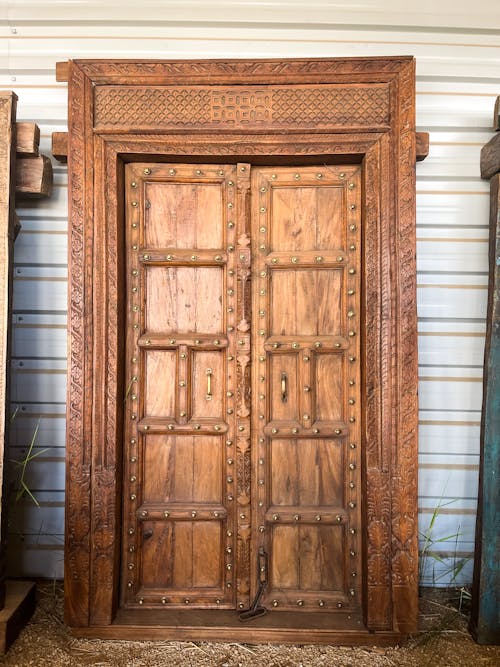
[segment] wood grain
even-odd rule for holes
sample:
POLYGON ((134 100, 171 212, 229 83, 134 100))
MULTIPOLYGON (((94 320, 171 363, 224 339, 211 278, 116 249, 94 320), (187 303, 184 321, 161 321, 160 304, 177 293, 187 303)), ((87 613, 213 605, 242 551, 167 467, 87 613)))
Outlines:
MULTIPOLYGON (((68 65, 70 105, 69 158, 72 236, 70 401, 68 423, 67 618, 70 625, 98 633, 111 624, 118 637, 124 605, 136 609, 134 619, 151 630, 152 612, 158 608, 164 636, 198 633, 185 615, 180 629, 172 630, 189 604, 193 618, 207 608, 220 617, 248 606, 257 585, 256 552, 263 545, 270 558, 268 608, 288 611, 309 641, 334 641, 351 628, 356 642, 368 628, 380 642, 416 628, 416 466, 415 181, 414 63, 411 58, 378 59, 142 62, 74 61, 68 65), (92 509, 92 531, 76 508, 92 509), (161 572, 155 559, 174 553, 161 572), (207 401, 207 368, 211 368, 212 397, 207 401)), ((290 639, 272 613, 250 633, 254 640, 290 639)), ((233 638, 232 623, 204 628, 204 636, 233 638)))

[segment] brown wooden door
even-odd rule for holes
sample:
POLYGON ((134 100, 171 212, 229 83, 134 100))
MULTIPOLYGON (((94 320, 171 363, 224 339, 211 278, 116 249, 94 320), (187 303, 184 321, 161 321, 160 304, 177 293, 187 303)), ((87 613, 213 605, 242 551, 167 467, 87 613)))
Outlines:
POLYGON ((268 553, 268 581, 264 603, 271 608, 308 612, 352 609, 360 604, 361 564, 360 507, 360 307, 361 239, 360 220, 361 184, 359 167, 269 168, 252 171, 252 254, 255 280, 253 287, 253 426, 254 460, 253 508, 255 519, 255 543, 268 553))
POLYGON ((157 165, 137 164, 126 167, 127 216, 126 225, 127 287, 126 394, 122 602, 126 605, 244 609, 256 593, 259 577, 267 580, 263 602, 270 608, 307 612, 355 609, 360 603, 361 576, 360 473, 360 328, 361 241, 360 218, 361 184, 359 167, 252 168, 248 165, 157 165), (253 402, 248 401, 251 370, 253 402), (253 315, 250 319, 250 267, 253 315), (250 192, 251 208, 244 205, 250 192))

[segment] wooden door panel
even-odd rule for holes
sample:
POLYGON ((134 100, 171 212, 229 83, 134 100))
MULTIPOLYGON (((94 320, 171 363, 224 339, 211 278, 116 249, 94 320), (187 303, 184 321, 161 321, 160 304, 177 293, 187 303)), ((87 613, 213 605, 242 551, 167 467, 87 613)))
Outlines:
POLYGON ((335 440, 309 440, 289 438, 285 439, 274 438, 270 446, 270 466, 272 471, 270 495, 270 501, 272 508, 279 512, 279 506, 287 506, 299 508, 340 508, 344 506, 344 490, 345 486, 344 471, 345 444, 335 440))
POLYGON ((299 375, 298 356, 295 352, 291 354, 279 354, 271 355, 269 371, 269 385, 271 388, 269 399, 270 409, 270 421, 274 422, 282 420, 299 422, 299 375))
POLYGON ((144 502, 149 504, 168 503, 190 503, 197 502, 212 503, 215 507, 222 503, 222 479, 223 469, 221 463, 223 451, 221 438, 205 435, 199 438, 188 436, 151 435, 145 438, 144 453, 143 490, 144 502))
POLYGON ((174 595, 193 596, 193 589, 210 589, 212 595, 221 593, 221 554, 220 545, 222 536, 220 524, 198 521, 159 522, 149 521, 143 523, 142 548, 143 553, 141 579, 145 589, 157 589, 163 596, 174 595))
POLYGON ((255 348, 254 407, 253 423, 256 433, 254 501, 255 523, 255 543, 269 553, 269 580, 265 595, 265 604, 287 610, 316 611, 360 610, 361 606, 360 478, 360 415, 359 330, 361 255, 360 216, 361 187, 360 170, 357 166, 254 169, 252 180, 252 219, 254 259, 257 277, 253 289, 253 308, 260 318, 252 339, 255 348))
POLYGON ((218 184, 198 182, 176 183, 155 182, 145 184, 145 198, 149 205, 145 212, 145 243, 146 247, 167 248, 180 248, 215 249, 223 247, 224 231, 221 223, 224 195, 223 191, 218 184), (205 224, 208 211, 213 219, 210 225, 205 224), (149 206, 154 200, 154 207, 149 206))
POLYGON ((223 324, 222 302, 223 276, 221 268, 198 267, 159 267, 147 267, 145 284, 146 298, 146 330, 151 333, 204 333, 217 334, 222 332, 223 324))
POLYGON ((127 363, 127 408, 125 420, 125 475, 122 598, 125 606, 144 605, 194 606, 235 608, 234 561, 237 516, 234 500, 234 463, 228 443, 232 445, 236 430, 236 290, 234 246, 240 233, 236 192, 237 167, 222 165, 133 165, 126 166, 127 196, 127 290, 128 294, 127 363))
POLYGON ((325 250, 338 247, 343 247, 343 239, 345 231, 342 225, 345 206, 343 186, 337 186, 309 185, 303 188, 295 184, 291 187, 277 185, 272 188, 271 208, 270 215, 272 220, 271 241, 271 247, 276 252, 284 251, 325 250))
POLYGON ((344 358, 343 354, 332 354, 323 353, 314 355, 314 377, 313 386, 315 390, 313 396, 315 406, 313 413, 316 420, 322 422, 326 421, 339 422, 343 422, 345 418, 345 407, 346 399, 345 390, 346 380, 344 358))
POLYGON ((204 418, 214 418, 222 420, 225 372, 224 365, 225 360, 222 351, 196 351, 192 353, 191 372, 191 380, 192 384, 191 397, 191 407, 190 412, 194 421, 204 418))
POLYGON ((144 412, 146 416, 157 417, 172 418, 176 413, 177 357, 176 351, 172 350, 151 350, 148 354, 145 361, 144 412))
MULTIPOLYGON (((347 595, 346 582, 344 577, 345 565, 343 561, 345 557, 344 530, 339 526, 324 526, 320 527, 304 525, 302 526, 277 526, 272 528, 271 549, 271 563, 269 587, 269 596, 283 596, 287 603, 296 606, 299 598, 307 594, 310 603, 312 597, 322 593, 333 593, 343 596, 347 595)), ((311 611, 311 606, 304 605, 304 610, 311 611)), ((313 611, 317 611, 317 604, 313 611)))
MULTIPOLYGON (((342 274, 339 270, 317 269, 311 267, 291 270, 273 269, 270 280, 271 298, 271 335, 339 335, 342 324, 342 274)), ((293 256, 280 259, 289 263, 293 256)))

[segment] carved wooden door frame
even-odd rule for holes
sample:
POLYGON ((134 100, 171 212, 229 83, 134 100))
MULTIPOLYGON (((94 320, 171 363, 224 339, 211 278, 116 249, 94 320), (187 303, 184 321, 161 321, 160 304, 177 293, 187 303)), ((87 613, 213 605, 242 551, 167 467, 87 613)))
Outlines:
POLYGON ((290 641, 374 642, 372 631, 378 631, 378 641, 392 641, 417 628, 417 375, 415 229, 415 164, 416 158, 414 60, 410 57, 383 58, 232 61, 71 61, 58 66, 58 79, 69 81, 69 154, 70 262, 66 536, 66 620, 78 634, 131 637, 131 627, 117 625, 121 520, 121 450, 123 411, 124 233, 124 164, 131 161, 205 162, 210 160, 264 165, 358 163, 362 165, 364 246, 362 351, 364 420, 363 430, 363 514, 366 527, 364 589, 365 627, 348 637, 335 629, 228 627, 227 623, 189 631, 172 625, 157 633, 138 629, 136 636, 231 638, 290 641))

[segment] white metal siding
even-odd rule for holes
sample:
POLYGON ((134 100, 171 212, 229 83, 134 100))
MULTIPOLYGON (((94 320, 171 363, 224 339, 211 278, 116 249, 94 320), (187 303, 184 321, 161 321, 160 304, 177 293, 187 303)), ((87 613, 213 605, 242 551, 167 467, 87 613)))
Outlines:
MULTIPOLYGON (((198 58, 414 55, 417 60, 417 130, 430 132, 430 156, 417 166, 418 299, 420 374, 420 529, 425 532, 435 508, 441 504, 433 538, 437 539, 458 534, 436 545, 452 569, 454 558, 471 558, 458 581, 467 583, 471 580, 478 470, 479 438, 488 264, 487 252, 489 188, 479 175, 480 148, 490 139, 494 99, 500 92, 500 7, 497 0, 484 0, 473 5, 463 0, 426 1, 366 0, 345 5, 327 0, 281 0, 143 1, 139 7, 129 0, 69 1, 4 0, 0 8, 0 89, 13 89, 19 95, 18 120, 34 120, 41 126, 41 150, 50 152, 50 133, 67 129, 67 86, 55 82, 55 62, 74 58, 198 58)), ((21 204, 18 210, 23 227, 15 251, 14 320, 12 403, 19 410, 12 424, 11 459, 21 459, 39 423, 35 452, 45 450, 29 464, 27 481, 41 506, 25 501, 16 504, 10 518, 12 573, 59 578, 63 570, 63 543, 66 320, 67 168, 55 163, 55 188, 51 200, 21 204)), ((424 583, 448 583, 450 574, 429 564, 424 583)))

